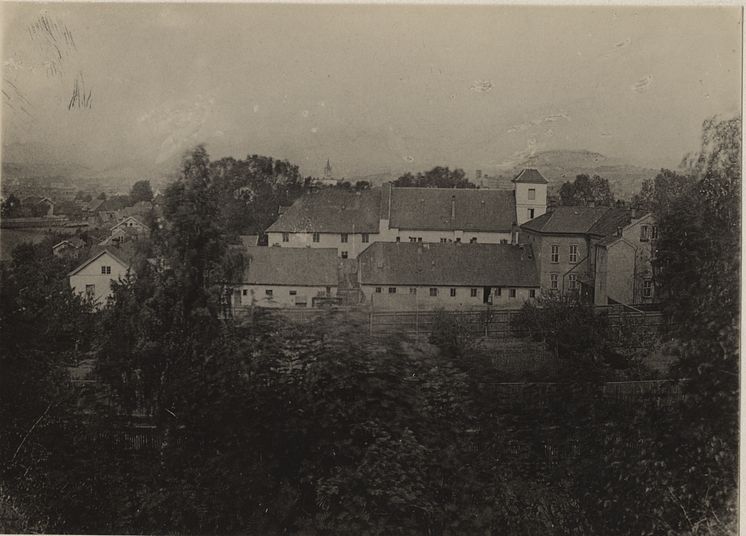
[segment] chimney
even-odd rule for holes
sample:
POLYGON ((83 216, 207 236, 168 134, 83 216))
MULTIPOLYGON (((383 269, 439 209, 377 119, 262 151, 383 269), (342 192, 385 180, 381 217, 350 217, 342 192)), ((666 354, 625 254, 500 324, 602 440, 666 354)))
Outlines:
POLYGON ((455 222, 456 203, 456 199, 454 194, 451 197, 451 222, 455 222))
POLYGON ((616 233, 617 237, 621 237, 623 233, 623 228, 621 227, 617 227, 616 233))

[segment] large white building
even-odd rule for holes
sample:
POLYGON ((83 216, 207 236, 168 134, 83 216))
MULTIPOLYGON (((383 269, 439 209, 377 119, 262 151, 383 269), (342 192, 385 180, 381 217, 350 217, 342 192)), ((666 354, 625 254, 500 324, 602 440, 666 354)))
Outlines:
POLYGON ((335 248, 341 258, 355 258, 374 242, 473 243, 507 244, 516 242, 518 225, 546 213, 547 197, 547 180, 535 169, 525 169, 513 179, 513 190, 490 189, 398 188, 388 183, 379 188, 361 191, 350 191, 334 188, 311 192, 301 197, 278 218, 267 230, 269 246, 287 247, 335 248))

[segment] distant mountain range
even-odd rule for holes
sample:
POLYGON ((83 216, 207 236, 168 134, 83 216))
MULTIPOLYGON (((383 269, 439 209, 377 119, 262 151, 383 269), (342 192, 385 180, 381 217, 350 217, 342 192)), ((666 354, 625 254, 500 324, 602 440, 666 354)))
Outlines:
MULTIPOLYGON (((495 171, 486 166, 481 167, 485 174, 490 176, 488 187, 511 188, 510 180, 524 168, 536 168, 550 181, 550 193, 556 193, 564 182, 573 180, 579 174, 599 175, 609 180, 616 198, 628 199, 639 190, 644 179, 656 177, 658 170, 632 165, 620 159, 585 150, 554 150, 538 152, 526 158, 512 168, 495 171)), ((137 166, 116 166, 106 169, 93 169, 71 159, 62 150, 54 150, 42 144, 21 144, 11 143, 3 145, 2 164, 2 176, 6 178, 42 177, 64 177, 73 182, 83 179, 96 179, 106 183, 128 185, 139 179, 149 178, 156 184, 173 178, 173 164, 154 174, 152 170, 141 169, 137 166)), ((345 179, 353 183, 364 180, 376 185, 395 180, 405 171, 388 170, 356 175, 345 179)), ((478 182, 475 178, 473 169, 467 169, 467 177, 474 182, 478 182)))
POLYGON ((612 190, 617 198, 628 199, 640 190, 643 180, 656 177, 659 170, 632 165, 617 158, 608 157, 599 153, 583 150, 557 150, 539 152, 525 159, 511 170, 500 175, 511 178, 524 168, 536 168, 545 176, 550 183, 550 191, 556 193, 564 182, 573 181, 578 174, 598 175, 609 180, 612 190))

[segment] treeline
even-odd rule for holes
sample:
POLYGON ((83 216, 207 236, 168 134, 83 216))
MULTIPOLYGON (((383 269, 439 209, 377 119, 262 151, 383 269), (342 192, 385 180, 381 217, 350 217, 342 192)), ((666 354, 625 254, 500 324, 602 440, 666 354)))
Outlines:
MULTIPOLYGON (((134 276, 116 286, 110 306, 96 312, 65 288, 66 266, 43 246, 21 246, 1 272, 0 327, 3 333, 0 377, 2 508, 17 513, 7 531, 126 533, 373 534, 728 534, 735 530, 738 436, 738 277, 739 269, 740 121, 706 124, 705 143, 690 183, 660 216, 658 277, 677 328, 666 336, 676 342, 676 377, 687 378, 685 402, 668 412, 641 403, 637 408, 579 394, 588 383, 640 377, 643 365, 635 354, 612 355, 609 330, 578 303, 558 303, 543 310, 525 310, 536 337, 552 349, 563 366, 551 379, 566 386, 551 403, 507 413, 495 405, 489 383, 505 379, 482 350, 455 326, 442 324, 428 347, 416 348, 404 341, 363 337, 364 329, 332 314, 310 325, 293 324, 262 311, 240 322, 221 319, 226 284, 239 275, 242 261, 227 248, 226 193, 241 190, 243 172, 226 163, 217 167, 201 147, 184 159, 181 177, 164 192, 164 224, 141 249, 134 276), (146 411, 165 438, 155 450, 134 451, 110 432, 123 412, 146 411), (84 357, 95 357, 97 381, 80 392, 66 379, 67 367, 84 357), (576 455, 548 459, 546 443, 572 445, 576 455)), ((280 180, 274 166, 261 173, 280 180)))

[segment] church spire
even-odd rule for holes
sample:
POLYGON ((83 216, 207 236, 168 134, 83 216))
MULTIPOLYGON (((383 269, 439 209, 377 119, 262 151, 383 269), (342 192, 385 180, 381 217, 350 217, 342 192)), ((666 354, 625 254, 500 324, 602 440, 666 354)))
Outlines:
POLYGON ((326 165, 324 169, 324 177, 328 179, 333 177, 332 176, 332 170, 329 159, 327 159, 326 165))

